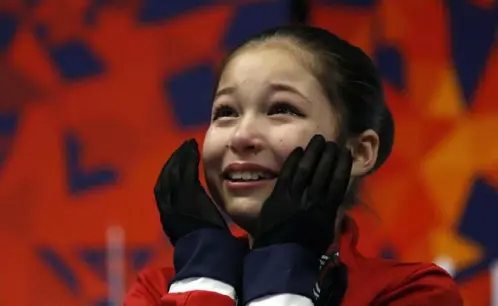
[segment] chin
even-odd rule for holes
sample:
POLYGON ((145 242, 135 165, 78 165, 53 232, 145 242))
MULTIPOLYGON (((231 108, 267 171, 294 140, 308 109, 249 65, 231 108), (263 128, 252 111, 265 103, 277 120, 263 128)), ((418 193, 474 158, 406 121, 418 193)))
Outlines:
POLYGON ((249 232, 254 228, 257 220, 260 214, 262 206, 264 200, 260 199, 252 198, 237 198, 235 199, 230 199, 229 201, 225 201, 225 203, 231 203, 223 207, 225 211, 238 226, 249 232))

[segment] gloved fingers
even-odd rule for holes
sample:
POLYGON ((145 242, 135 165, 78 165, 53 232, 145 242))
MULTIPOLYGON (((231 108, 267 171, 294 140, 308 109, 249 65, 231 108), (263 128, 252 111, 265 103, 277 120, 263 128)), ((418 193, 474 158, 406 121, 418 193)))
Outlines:
POLYGON ((311 183, 308 192, 310 197, 315 198, 322 199, 327 196, 326 192, 330 181, 332 178, 336 161, 338 157, 339 149, 336 143, 332 142, 327 142, 319 162, 317 166, 311 183))
MULTIPOLYGON (((336 206, 341 204, 344 198, 350 182, 352 166, 353 164, 353 157, 350 150, 344 147, 339 150, 339 155, 336 161, 332 178, 329 183, 327 200, 326 205, 332 205, 336 206)), ((333 206, 332 209, 336 209, 333 206)))
POLYGON ((278 177, 274 190, 279 191, 283 190, 285 188, 290 188, 294 174, 301 159, 303 155, 304 151, 302 147, 297 147, 291 152, 283 164, 278 177))
POLYGON ((303 156, 296 169, 293 180, 292 185, 292 190, 295 195, 299 195, 303 194, 306 187, 308 187, 316 168, 317 164, 319 161, 325 147, 325 140, 323 136, 319 135, 315 135, 310 141, 304 152, 303 156))
POLYGON ((162 169, 160 173, 154 189, 155 198, 158 205, 161 203, 171 205, 171 200, 173 196, 173 192, 181 183, 181 175, 184 170, 184 161, 186 153, 188 153, 193 144, 193 139, 184 142, 171 156, 165 164, 162 169))

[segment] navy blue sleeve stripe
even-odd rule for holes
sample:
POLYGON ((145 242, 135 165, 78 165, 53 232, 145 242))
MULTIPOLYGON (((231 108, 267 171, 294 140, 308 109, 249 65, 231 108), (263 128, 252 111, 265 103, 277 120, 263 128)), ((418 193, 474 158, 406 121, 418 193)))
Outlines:
POLYGON ((190 234, 180 239, 176 244, 174 251, 174 264, 176 275, 173 282, 188 278, 197 277, 205 277, 214 279, 233 286, 236 290, 240 289, 242 280, 242 270, 244 257, 248 248, 246 244, 232 236, 229 232, 216 229, 201 229, 190 234))
POLYGON ((290 243, 286 244, 275 245, 259 249, 252 250, 246 257, 244 262, 243 287, 243 293, 244 305, 253 300, 263 297, 276 294, 294 294, 303 296, 313 299, 313 288, 319 276, 319 259, 313 254, 297 244, 290 243))

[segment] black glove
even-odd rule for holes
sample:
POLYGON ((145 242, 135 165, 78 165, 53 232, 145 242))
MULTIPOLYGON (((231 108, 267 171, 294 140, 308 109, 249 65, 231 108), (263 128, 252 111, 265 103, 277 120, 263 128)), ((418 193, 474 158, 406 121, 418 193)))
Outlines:
POLYGON ((283 165, 274 189, 263 205, 259 219, 259 223, 254 238, 253 248, 258 248, 276 244, 289 243, 297 243, 318 256, 323 254, 334 240, 335 221, 338 209, 344 198, 349 183, 352 164, 352 154, 347 148, 340 148, 335 142, 326 142, 322 136, 316 135, 311 140, 306 149, 298 148, 291 153, 283 165))
POLYGON ((181 238, 197 230, 205 228, 211 228, 229 231, 225 221, 215 205, 206 193, 199 180, 198 175, 199 154, 197 142, 193 139, 183 143, 171 156, 162 169, 154 189, 155 198, 160 215, 161 224, 165 233, 169 238, 173 246, 181 238))

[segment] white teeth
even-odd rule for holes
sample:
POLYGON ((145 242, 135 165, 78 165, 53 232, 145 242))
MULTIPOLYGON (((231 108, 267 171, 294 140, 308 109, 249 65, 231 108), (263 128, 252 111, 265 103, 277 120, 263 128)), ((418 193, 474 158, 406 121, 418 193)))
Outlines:
POLYGON ((272 178, 271 177, 273 176, 269 173, 261 172, 250 172, 245 171, 241 172, 232 172, 228 173, 228 178, 232 180, 238 180, 247 181, 272 178))
POLYGON ((257 174, 253 173, 245 172, 243 173, 242 174, 242 179, 245 180, 251 180, 253 179, 253 175, 256 176, 257 179, 257 174))

